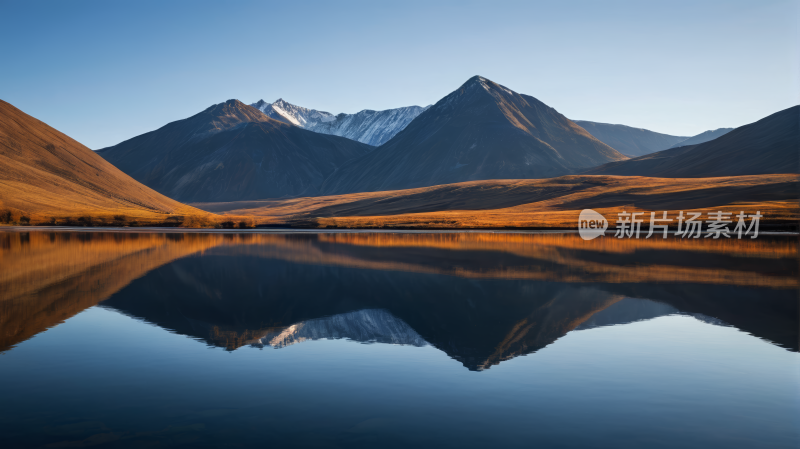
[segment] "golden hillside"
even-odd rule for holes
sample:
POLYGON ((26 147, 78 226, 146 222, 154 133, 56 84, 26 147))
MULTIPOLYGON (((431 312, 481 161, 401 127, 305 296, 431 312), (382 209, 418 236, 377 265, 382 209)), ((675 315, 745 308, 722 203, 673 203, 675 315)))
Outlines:
POLYGON ((625 176, 566 176, 552 179, 474 181, 411 189, 288 199, 218 203, 197 203, 193 205, 210 212, 255 216, 277 225, 327 228, 407 228, 412 229, 545 228, 576 229, 579 211, 589 208, 602 213, 609 221, 612 228, 618 211, 669 211, 672 218, 681 210, 706 212, 719 210, 736 213, 762 211, 764 228, 796 229, 799 216, 798 199, 799 174, 777 174, 729 177, 684 179, 625 176))
POLYGON ((209 214, 166 197, 132 179, 89 149, 73 139, 0 99, 0 213, 12 215, 12 220, 0 218, 0 222, 17 221, 23 216, 29 217, 34 223, 73 220, 83 217, 92 217, 96 220, 137 221, 147 223, 178 222, 188 216, 205 217, 209 214))

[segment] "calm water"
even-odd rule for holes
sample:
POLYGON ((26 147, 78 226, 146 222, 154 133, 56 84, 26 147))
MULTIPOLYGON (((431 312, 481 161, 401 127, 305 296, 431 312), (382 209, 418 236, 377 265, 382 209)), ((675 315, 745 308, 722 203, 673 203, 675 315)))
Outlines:
POLYGON ((798 238, 763 236, 754 241, 617 240, 609 237, 584 242, 575 235, 467 233, 235 234, 95 232, 0 232, 0 447, 412 447, 652 447, 797 448, 800 444, 800 360, 798 352, 798 238))

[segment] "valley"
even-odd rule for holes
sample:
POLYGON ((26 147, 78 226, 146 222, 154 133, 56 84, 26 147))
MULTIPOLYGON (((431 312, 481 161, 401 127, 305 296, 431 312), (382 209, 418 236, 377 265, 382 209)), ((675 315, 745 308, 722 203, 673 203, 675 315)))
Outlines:
POLYGON ((220 228, 283 227, 321 229, 575 229, 580 210, 593 209, 613 220, 618 212, 713 212, 762 211, 764 229, 796 231, 800 220, 798 152, 800 105, 735 129, 723 128, 691 137, 674 136, 621 125, 569 120, 551 107, 477 75, 433 105, 337 115, 296 106, 281 100, 247 105, 236 99, 217 104, 195 115, 95 152, 5 102, 0 105, 0 223, 19 225, 38 225, 220 228))

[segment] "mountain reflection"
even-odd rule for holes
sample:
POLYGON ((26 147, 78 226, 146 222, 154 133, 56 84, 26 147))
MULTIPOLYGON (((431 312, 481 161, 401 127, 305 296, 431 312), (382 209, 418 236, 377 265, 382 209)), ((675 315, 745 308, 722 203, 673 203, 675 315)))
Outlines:
POLYGON ((537 351, 572 331, 632 322, 680 312, 712 324, 730 325, 793 351, 798 350, 798 239, 761 237, 755 240, 622 240, 602 238, 587 242, 572 234, 455 233, 445 234, 363 233, 299 234, 231 234, 96 232, 32 232, 0 234, 0 350, 5 350, 93 305, 99 305, 232 351, 244 345, 279 348, 307 340, 344 338, 355 341, 421 346, 429 343, 473 370, 481 370, 511 358, 537 351))
POLYGON ((274 348, 281 348, 308 340, 329 339, 339 339, 343 338, 364 343, 380 343, 410 345, 420 347, 428 344, 406 323, 383 310, 377 309, 366 309, 358 311, 340 314, 329 317, 314 319, 291 325, 279 332, 270 332, 250 344, 257 347, 270 346, 274 348))

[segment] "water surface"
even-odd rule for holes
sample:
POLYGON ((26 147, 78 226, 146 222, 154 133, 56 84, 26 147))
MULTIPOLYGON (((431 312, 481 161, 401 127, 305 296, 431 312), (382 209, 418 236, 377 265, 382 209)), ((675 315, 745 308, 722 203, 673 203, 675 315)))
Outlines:
POLYGON ((754 240, 622 240, 602 238, 587 242, 572 234, 462 233, 406 233, 230 234, 119 232, 3 232, 0 236, 0 440, 2 447, 248 447, 270 445, 317 447, 404 447, 422 445, 450 447, 798 447, 800 403, 798 340, 798 238, 768 236, 754 240))

